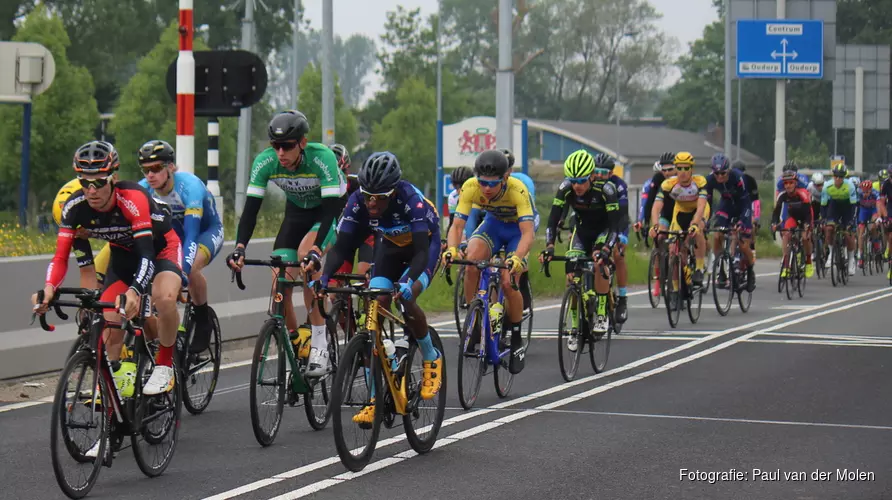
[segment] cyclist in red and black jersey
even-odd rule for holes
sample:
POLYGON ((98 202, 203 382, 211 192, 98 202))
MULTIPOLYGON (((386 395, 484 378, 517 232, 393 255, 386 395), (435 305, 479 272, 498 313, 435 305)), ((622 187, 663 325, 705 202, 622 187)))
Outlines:
MULTIPOLYGON (((63 281, 67 271, 69 255, 78 228, 83 228, 91 238, 109 241, 111 255, 101 297, 101 301, 117 301, 120 294, 126 294, 125 314, 129 318, 135 317, 139 311, 140 299, 151 287, 153 303, 158 313, 158 327, 161 347, 158 352, 155 367, 143 390, 146 395, 154 395, 171 390, 175 384, 172 362, 179 318, 176 300, 182 285, 181 265, 183 256, 180 239, 172 228, 170 210, 155 200, 135 182, 113 180, 113 175, 119 164, 118 155, 113 145, 103 141, 93 141, 80 147, 75 154, 74 165, 82 189, 73 193, 62 208, 62 221, 58 232, 56 253, 47 270, 44 302, 35 308, 38 313, 45 313, 47 304, 63 281)), ((120 357, 123 331, 111 328, 107 341, 107 354, 110 361, 117 361, 120 357)), ((122 320, 116 310, 104 310, 105 318, 113 322, 122 320)), ((36 305, 36 293, 32 300, 36 305)))

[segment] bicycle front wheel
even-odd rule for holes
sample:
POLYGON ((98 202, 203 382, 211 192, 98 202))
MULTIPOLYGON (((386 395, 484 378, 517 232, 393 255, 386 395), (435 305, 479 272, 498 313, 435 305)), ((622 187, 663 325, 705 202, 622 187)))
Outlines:
POLYGON ((304 394, 304 408, 310 426, 315 430, 321 430, 325 428, 330 418, 330 404, 333 381, 340 359, 340 349, 338 338, 336 316, 330 316, 326 326, 327 346, 327 352, 329 360, 329 371, 321 377, 312 377, 307 379, 308 392, 304 394))
POLYGON ((458 354, 458 363, 457 370, 459 375, 458 384, 459 400, 463 408, 467 410, 472 408, 479 394, 483 376, 486 369, 485 341, 484 337, 486 316, 483 301, 476 299, 470 303, 460 335, 458 354))
POLYGON ((715 305, 718 313, 722 316, 726 316, 730 310, 735 290, 736 285, 734 277, 736 272, 732 267, 730 256, 724 252, 713 262, 713 269, 711 278, 712 282, 712 289, 715 305), (724 287, 720 287, 719 276, 725 276, 724 287))
MULTIPOLYGON (((213 396, 218 379, 222 354, 222 331, 216 314, 212 307, 208 307, 208 314, 212 330, 207 350, 200 353, 184 353, 181 365, 183 372, 181 376, 183 380, 183 400, 184 406, 189 413, 195 415, 202 413, 208 406, 213 396)), ((192 322, 192 329, 196 324, 192 322)))
POLYGON ((660 252, 655 248, 650 254, 648 269, 648 274, 647 281, 649 301, 653 309, 659 307, 661 296, 661 291, 659 274, 660 252))
POLYGON ((667 268, 667 272, 664 276, 666 293, 664 295, 668 319, 671 327, 676 328, 679 322, 683 299, 681 292, 682 290, 681 282, 686 279, 682 265, 682 262, 679 255, 672 255, 668 260, 669 264, 667 268))
POLYGON ((341 461, 348 470, 355 472, 361 471, 370 461, 374 453, 380 430, 383 412, 380 405, 375 402, 376 391, 382 392, 386 390, 383 385, 380 367, 377 359, 371 356, 370 340, 367 333, 357 333, 346 346, 333 382, 331 402, 334 437, 337 451, 341 461), (365 414, 366 407, 372 407, 373 416, 371 422, 359 417, 365 414))
POLYGON ((596 373, 602 373, 606 368, 609 357, 612 336, 615 330, 615 323, 610 321, 607 331, 602 334, 598 334, 592 333, 590 349, 589 350, 591 366, 596 373))
POLYGON ((142 389, 153 369, 155 363, 150 359, 151 354, 144 353, 139 356, 137 367, 137 381, 134 397, 137 403, 134 424, 139 431, 130 437, 135 459, 140 470, 148 477, 156 477, 162 474, 171 463, 177 444, 182 405, 182 381, 180 377, 181 371, 174 365, 174 387, 170 391, 150 396, 143 394, 142 389))
POLYGON ((565 381, 572 381, 576 376, 583 350, 585 346, 585 337, 583 330, 584 317, 581 313, 583 310, 582 297, 577 288, 571 286, 565 292, 562 300, 558 326, 558 341, 557 345, 560 371, 565 381))
POLYGON ((97 448, 96 457, 105 457, 107 452, 110 421, 109 408, 102 404, 110 401, 111 395, 101 375, 95 372, 96 360, 89 351, 80 351, 68 358, 58 381, 51 414, 51 458, 56 481, 68 498, 82 498, 90 492, 98 477, 103 462, 103 458, 91 458, 86 456, 89 450, 97 448))
POLYGON ((250 375, 250 384, 251 422, 255 437, 261 446, 270 446, 274 441, 281 424, 288 380, 288 361, 282 341, 288 341, 288 336, 280 331, 280 324, 271 319, 266 321, 259 334, 255 346, 250 375))
POLYGON ((406 392, 408 400, 414 406, 408 414, 403 416, 404 429, 410 445, 415 452, 422 454, 429 452, 433 447, 435 443, 444 418, 447 399, 447 369, 442 341, 434 328, 429 327, 428 331, 434 346, 440 353, 439 363, 443 363, 441 368, 443 376, 439 390, 433 399, 425 400, 420 397, 423 375, 423 360, 416 342, 412 342, 406 359, 406 392))

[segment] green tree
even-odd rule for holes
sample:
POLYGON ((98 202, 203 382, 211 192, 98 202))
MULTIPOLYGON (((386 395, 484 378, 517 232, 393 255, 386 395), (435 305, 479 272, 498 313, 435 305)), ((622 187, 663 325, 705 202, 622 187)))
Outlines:
MULTIPOLYGON (((117 147, 122 157, 122 173, 125 178, 140 178, 141 174, 136 165, 136 151, 145 141, 155 138, 163 139, 175 146, 176 132, 176 105, 167 92, 166 81, 166 72, 169 65, 177 57, 178 49, 177 23, 172 23, 162 34, 159 42, 137 65, 137 72, 122 90, 120 99, 115 110, 115 117, 110 124, 110 132, 115 135, 117 147)), ((237 118, 221 118, 220 123, 220 178, 225 200, 230 204, 234 194, 234 179, 236 148, 237 118)), ((205 180, 207 169, 206 155, 207 147, 207 118, 195 118, 195 173, 205 180)), ((207 45, 196 39, 195 50, 207 50, 207 45)))
MULTIPOLYGON (((322 80, 321 69, 311 63, 304 71, 299 81, 300 94, 298 100, 298 109, 307 116, 310 126, 309 141, 323 142, 322 117, 322 80)), ((335 141, 344 145, 351 150, 358 144, 358 128, 356 119, 351 109, 345 105, 337 77, 335 80, 335 141)))
POLYGON ((826 144, 818 136, 814 130, 810 130, 805 134, 798 147, 791 147, 788 155, 788 159, 796 162, 800 168, 828 168, 830 152, 826 144))
MULTIPOLYGON (((52 53, 55 65, 55 76, 49 90, 33 98, 30 162, 30 191, 41 201, 51 201, 59 187, 72 177, 71 163, 73 154, 77 147, 91 139, 99 118, 96 102, 93 97, 93 82, 88 71, 71 63, 66 54, 70 42, 61 20, 57 17, 50 15, 44 7, 37 7, 29 15, 13 37, 14 41, 40 43, 52 53)), ((22 105, 7 105, 0 108, 0 144, 4 151, 21 153, 22 105)), ((21 180, 19 161, 8 161, 0 171, 0 203, 7 209, 15 206, 16 194, 21 180)))
POLYGON ((374 124, 372 140, 375 151, 387 150, 396 154, 400 161, 404 177, 411 182, 422 187, 425 182, 430 182, 435 171, 436 157, 435 149, 436 139, 436 121, 435 92, 419 78, 407 78, 397 92, 396 97, 397 106, 388 113, 380 124, 374 124))

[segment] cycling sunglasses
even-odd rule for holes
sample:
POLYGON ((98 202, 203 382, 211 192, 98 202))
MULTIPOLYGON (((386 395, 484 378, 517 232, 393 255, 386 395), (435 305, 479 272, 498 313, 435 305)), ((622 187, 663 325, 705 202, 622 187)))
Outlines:
POLYGON ((584 184, 584 183, 589 181, 589 177, 581 177, 579 178, 565 178, 572 184, 584 184))
POLYGON ((787 180, 783 181, 783 183, 784 186, 791 185, 796 185, 798 182, 795 180, 787 180))
POLYGON ((607 176, 611 174, 611 170, 610 169, 600 168, 596 168, 595 167, 594 172, 596 175, 607 176))
POLYGON ((480 185, 483 186, 487 187, 492 188, 498 187, 503 181, 502 179, 489 181, 481 179, 482 178, 477 177, 477 180, 480 185))
POLYGON ((296 148, 298 145, 297 141, 291 142, 292 141, 284 142, 271 141, 270 144, 273 149, 277 151, 281 150, 286 152, 291 151, 296 148))
POLYGON ((143 166, 140 167, 144 175, 146 175, 149 173, 159 173, 163 170, 167 168, 167 164, 159 164, 161 165, 143 166))
POLYGON ((727 171, 718 171, 714 172, 714 175, 717 176, 725 176, 729 174, 729 171, 725 170, 727 171))
POLYGON ((373 201, 378 202, 383 201, 389 198, 393 194, 394 188, 384 193, 370 193, 365 191, 364 189, 360 188, 360 192, 361 192, 366 201, 373 201))
POLYGON ((82 188, 82 189, 86 190, 92 187, 98 190, 106 186, 110 182, 112 175, 103 178, 89 179, 78 177, 78 180, 82 188))
POLYGON ((687 166, 676 166, 676 170, 679 171, 691 171, 693 167, 689 165, 687 166))

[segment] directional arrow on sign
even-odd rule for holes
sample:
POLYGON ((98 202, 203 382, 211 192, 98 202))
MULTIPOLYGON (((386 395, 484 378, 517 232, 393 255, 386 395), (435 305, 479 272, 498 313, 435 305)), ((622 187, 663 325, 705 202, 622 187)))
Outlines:
POLYGON ((787 57, 794 60, 798 57, 798 53, 794 50, 791 52, 787 52, 788 40, 785 38, 781 40, 782 48, 782 52, 778 52, 775 50, 772 51, 771 55, 773 59, 782 58, 785 73, 787 70, 787 57))

